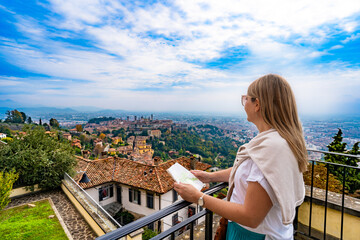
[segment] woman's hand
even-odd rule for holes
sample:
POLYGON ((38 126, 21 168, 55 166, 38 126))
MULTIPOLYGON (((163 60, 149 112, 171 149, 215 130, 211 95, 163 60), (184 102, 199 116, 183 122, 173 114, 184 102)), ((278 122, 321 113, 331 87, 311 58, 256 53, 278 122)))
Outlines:
POLYGON ((203 195, 203 193, 199 191, 193 186, 191 184, 179 183, 174 183, 174 188, 183 199, 189 202, 196 203, 197 203, 198 199, 203 195))
POLYGON ((208 183, 212 181, 211 180, 210 175, 212 174, 204 171, 198 170, 191 170, 190 172, 195 176, 201 181, 204 183, 208 183))

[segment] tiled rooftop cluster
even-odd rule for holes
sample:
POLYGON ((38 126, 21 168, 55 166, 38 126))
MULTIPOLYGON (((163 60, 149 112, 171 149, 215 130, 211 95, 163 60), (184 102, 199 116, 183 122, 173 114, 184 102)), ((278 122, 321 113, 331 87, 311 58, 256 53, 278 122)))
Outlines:
MULTIPOLYGON (((82 188, 86 189, 109 182, 116 182, 138 188, 159 193, 165 193, 171 190, 174 182, 171 176, 167 173, 167 169, 177 162, 186 168, 190 170, 191 159, 186 157, 182 157, 165 162, 158 165, 149 165, 126 159, 115 157, 110 157, 105 159, 95 160, 89 160, 78 157, 77 174, 74 179, 82 188), (87 183, 79 183, 85 171, 90 181, 87 183)), ((195 169, 200 170, 205 170, 211 167, 211 165, 196 161, 195 165, 195 169)))

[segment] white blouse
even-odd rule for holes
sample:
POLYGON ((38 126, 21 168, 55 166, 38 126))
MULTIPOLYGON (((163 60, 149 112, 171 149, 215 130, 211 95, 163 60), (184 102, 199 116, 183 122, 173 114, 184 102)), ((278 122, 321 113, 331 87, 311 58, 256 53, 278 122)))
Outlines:
POLYGON ((268 182, 265 178, 263 174, 254 162, 249 158, 242 163, 237 170, 234 178, 235 186, 231 197, 229 202, 235 202, 240 204, 244 204, 244 202, 248 185, 248 182, 257 182, 265 189, 271 200, 273 205, 263 221, 257 228, 252 228, 240 225, 243 227, 253 232, 264 234, 266 235, 266 239, 293 239, 293 224, 285 225, 282 223, 282 219, 281 210, 277 199, 271 187, 268 182))

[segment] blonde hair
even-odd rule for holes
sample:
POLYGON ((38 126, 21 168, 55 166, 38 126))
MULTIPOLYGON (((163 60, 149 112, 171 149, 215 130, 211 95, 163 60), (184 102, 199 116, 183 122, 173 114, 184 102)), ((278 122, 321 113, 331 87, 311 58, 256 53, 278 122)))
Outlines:
POLYGON ((258 98, 260 103, 260 112, 266 124, 277 130, 281 137, 285 139, 296 158, 298 162, 299 170, 302 172, 306 171, 308 157, 301 124, 298 116, 295 98, 290 86, 284 78, 278 75, 272 74, 268 74, 254 81, 248 88, 248 95, 251 97, 258 98))

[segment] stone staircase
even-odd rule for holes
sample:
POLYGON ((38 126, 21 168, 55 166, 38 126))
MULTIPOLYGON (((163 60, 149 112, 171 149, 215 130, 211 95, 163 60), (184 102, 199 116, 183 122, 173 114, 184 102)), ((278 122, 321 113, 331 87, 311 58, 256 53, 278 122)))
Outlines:
POLYGON ((122 208, 122 205, 120 203, 116 202, 110 204, 103 206, 103 207, 113 218, 117 212, 122 208))

